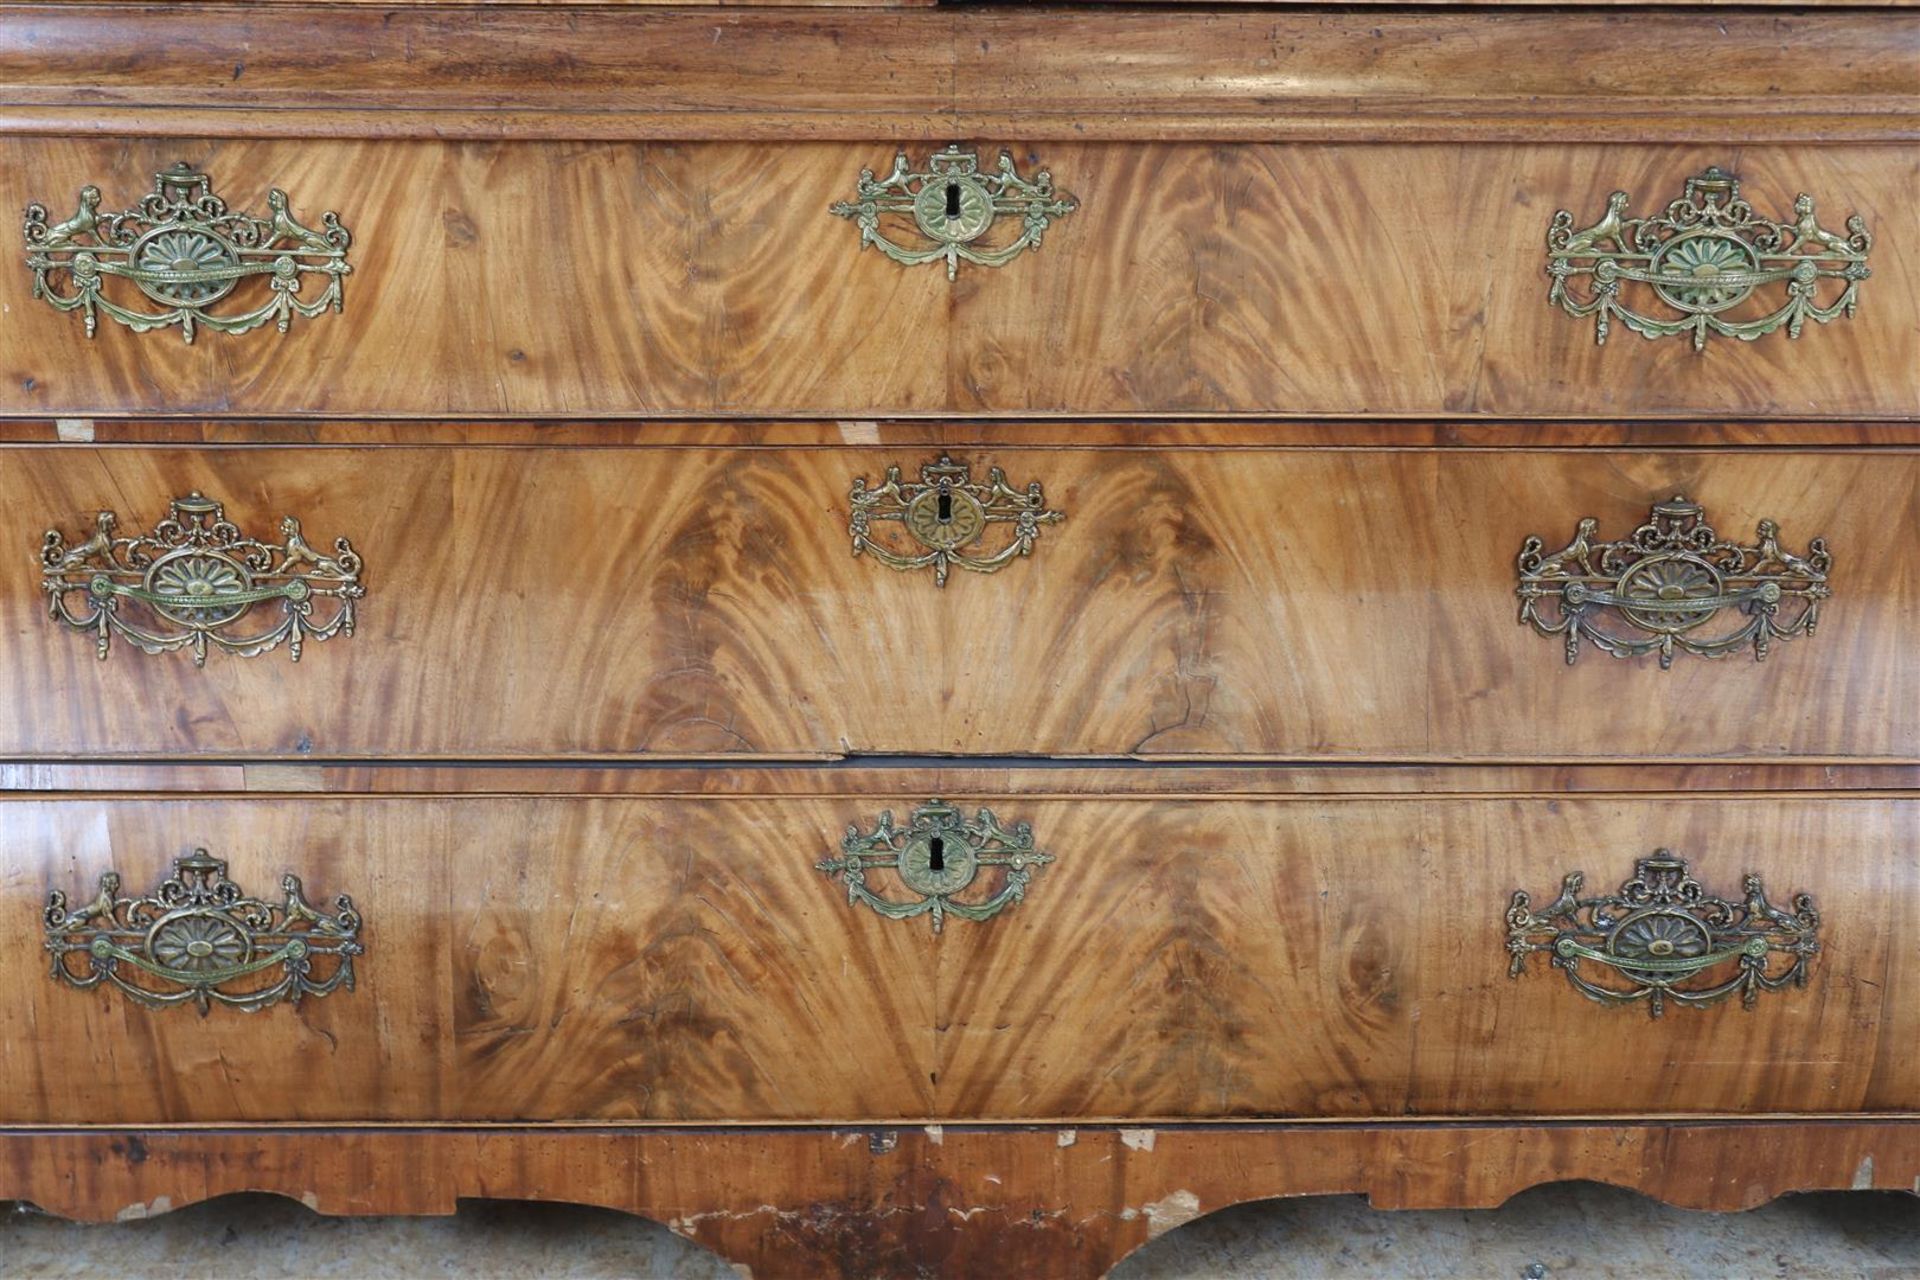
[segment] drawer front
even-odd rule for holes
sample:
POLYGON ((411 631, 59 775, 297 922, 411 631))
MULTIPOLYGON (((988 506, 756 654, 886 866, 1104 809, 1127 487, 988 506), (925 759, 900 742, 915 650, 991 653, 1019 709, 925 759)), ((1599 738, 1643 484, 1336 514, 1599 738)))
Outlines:
MULTIPOLYGON (((0 413, 519 414, 1303 413, 1524 416, 1911 417, 1920 412, 1920 282, 1905 237, 1920 190, 1920 161, 1900 146, 1513 145, 1082 144, 983 138, 946 157, 908 146, 895 184, 893 143, 529 144, 309 141, 84 140, 14 136, 0 141, 0 203, 45 206, 44 233, 133 206, 176 161, 204 174, 233 209, 273 219, 269 188, 287 192, 289 217, 311 231, 328 210, 352 233, 342 312, 242 335, 132 332, 110 318, 89 342, 82 319, 48 305, 25 266, 0 275, 11 335, 0 413), (1786 261, 1759 257, 1757 228, 1731 232, 1652 261, 1634 257, 1610 231, 1624 217, 1655 217, 1714 164, 1729 168, 1755 218, 1796 224, 1798 193, 1813 198, 1805 244, 1823 248, 1811 314, 1794 311, 1786 261), (1571 309, 1589 308, 1605 255, 1609 328, 1549 304, 1549 232, 1560 209, 1571 309), (1642 340, 1628 311, 1642 323, 1780 324, 1752 343, 1716 331, 1642 340), (1880 246, 1856 263, 1848 217, 1880 246), (1715 289, 1672 282, 1715 270, 1715 289)), ((184 286, 172 278, 99 278, 101 292, 152 316, 194 290, 220 293, 208 316, 321 294, 324 272, 290 296, 263 273, 184 286)), ((149 272, 196 259, 148 245, 149 272)), ((233 253, 203 244, 211 268, 240 271, 233 253)), ((44 291, 72 297, 70 261, 44 291)))
MULTIPOLYGON (((1359 798, 962 797, 939 809, 904 776, 901 793, 708 799, 483 797, 5 800, 8 854, 0 886, 9 919, 0 974, 0 1121, 48 1124, 265 1120, 862 1120, 1891 1111, 1920 1106, 1920 1071, 1908 1050, 1920 1028, 1920 890, 1908 854, 1920 832, 1915 801, 1871 798, 1359 798), (106 982, 87 990, 49 974, 38 919, 50 890, 66 892, 65 919, 84 912, 103 872, 118 872, 120 898, 151 897, 180 857, 201 846, 227 861, 223 878, 269 900, 290 871, 325 911, 345 891, 358 918, 355 984, 260 1010, 150 1008, 106 982), (1585 872, 1583 897, 1639 899, 1612 932, 1575 922, 1582 980, 1635 999, 1591 1000, 1550 960, 1560 923, 1523 928, 1517 976, 1510 976, 1516 890, 1543 920, 1569 872, 1585 872), (1719 957, 1672 986, 1695 993, 1736 979, 1753 939, 1761 938, 1749 1008, 1736 990, 1701 1008, 1672 993, 1650 1019, 1647 972, 1666 958, 1719 957), (1732 902, 1719 924, 1686 890, 1732 902), (1663 873, 1655 849, 1671 849, 1684 873, 1663 873)), ((88 977, 93 933, 72 929, 68 973, 88 977)), ((121 960, 120 976, 160 991, 193 981, 134 972, 121 960)), ((116 945, 149 956, 170 944, 136 937, 116 945)), ((230 994, 268 978, 223 980, 230 994)))
POLYGON ((814 448, 10 448, 0 469, 0 509, 12 513, 14 555, 0 556, 0 754, 25 757, 212 755, 295 758, 594 757, 899 753, 1550 761, 1566 759, 1920 757, 1920 675, 1905 637, 1920 596, 1920 458, 1908 451, 1696 452, 953 447, 814 448), (1581 574, 1647 522, 1686 545, 1710 524, 1724 546, 1706 559, 1614 549, 1606 574, 1581 574), (231 548, 208 559, 187 534, 224 522, 288 573, 256 572, 231 548), (182 604, 189 579, 253 594, 182 604), (1585 594, 1576 643, 1567 643, 1569 574, 1585 594), (1761 566, 1765 521, 1795 567, 1761 566), (1670 516, 1675 493, 1700 504, 1692 518, 1670 516), (1521 589, 1542 630, 1520 622, 1521 589), (1736 543, 1750 573, 1727 566, 1736 543))
MULTIPOLYGON (((97 895, 101 874, 117 872, 122 896, 148 896, 194 848, 227 861, 227 880, 277 904, 282 876, 295 873, 316 904, 346 892, 360 920, 354 986, 247 1014, 215 1000, 204 1018, 190 1007, 150 1009, 111 984, 81 991, 50 976, 38 927, 8 943, 0 1011, 5 1119, 85 1123, 148 1120, 831 1118, 857 1109, 894 1117, 931 1112, 933 994, 930 935, 920 929, 850 935, 844 900, 813 868, 814 850, 755 821, 756 807, 463 799, 0 804, 9 838, 0 877, 10 918, 37 922, 49 891, 65 891, 70 914, 97 895), (848 973, 899 975, 898 991, 876 992, 848 973), (850 1053, 864 1084, 859 1105, 849 1100, 850 1053)), ((120 964, 123 976, 146 989, 176 993, 182 986, 120 964)), ((815 812, 825 853, 837 838, 836 813, 815 812)), ((257 990, 270 975, 223 983, 228 993, 257 990)), ((63 957, 71 972, 88 974, 85 952, 63 957)))

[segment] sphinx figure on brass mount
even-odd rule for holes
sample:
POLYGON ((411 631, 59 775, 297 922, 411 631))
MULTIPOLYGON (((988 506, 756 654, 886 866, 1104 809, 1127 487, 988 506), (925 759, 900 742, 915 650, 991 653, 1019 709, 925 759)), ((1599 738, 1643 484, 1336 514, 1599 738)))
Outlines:
POLYGON ((230 212, 207 176, 182 163, 155 176, 155 188, 131 211, 101 212, 99 187, 83 187, 74 216, 50 226, 48 210, 38 203, 27 207, 24 228, 27 264, 34 274, 33 294, 62 311, 83 311, 87 337, 96 335, 99 312, 137 332, 178 325, 189 344, 201 328, 240 334, 272 321, 285 334, 295 314, 310 319, 343 308, 343 279, 352 269, 345 259, 353 239, 334 212, 323 212, 318 232, 294 219, 287 194, 276 188, 267 193, 270 218, 230 212), (224 313, 213 309, 252 276, 268 279, 268 297, 245 309, 224 313), (126 279, 160 309, 133 307, 108 297, 108 279, 126 279), (299 293, 308 275, 324 281, 316 295, 304 299, 299 293))
POLYGON ((1540 537, 1527 538, 1518 557, 1520 620, 1541 634, 1564 636, 1566 663, 1576 662, 1583 638, 1618 659, 1658 653, 1661 668, 1669 668, 1678 650, 1713 659, 1750 647, 1757 661, 1766 659, 1772 641, 1814 634, 1821 602, 1829 597, 1828 575, 1833 561, 1823 538, 1812 540, 1804 557, 1782 549, 1776 522, 1760 520, 1753 546, 1722 540, 1704 520, 1701 506, 1679 496, 1653 506, 1649 520, 1621 541, 1594 541, 1599 522, 1583 517, 1569 545, 1548 555, 1540 537), (1736 619, 1732 625, 1712 625, 1724 612, 1736 619))
POLYGON ((1690 332, 1695 350, 1703 350, 1710 333, 1751 341, 1785 327, 1789 338, 1798 338, 1808 317, 1821 324, 1855 313, 1860 283, 1871 275, 1867 260, 1873 241, 1858 213, 1848 217, 1843 236, 1819 226, 1812 197, 1802 192, 1795 201, 1793 222, 1775 222, 1756 216, 1733 177, 1715 167, 1685 182, 1684 194, 1656 217, 1627 218, 1628 193, 1615 190, 1600 221, 1579 229, 1570 210, 1556 211, 1547 234, 1549 302, 1576 317, 1594 316, 1597 343, 1605 344, 1614 318, 1649 339, 1690 332), (1672 314, 1658 317, 1622 302, 1624 284, 1644 285, 1672 314), (1784 301, 1747 306, 1758 290, 1781 284, 1786 285, 1784 301), (1828 303, 1819 301, 1822 280, 1842 282, 1828 303), (1573 287, 1576 276, 1592 281, 1584 296, 1573 287))
POLYGON ((1035 869, 1054 861, 1053 855, 1037 850, 1030 825, 1023 822, 1004 828, 989 809, 981 809, 971 822, 955 807, 936 798, 914 809, 905 827, 896 827, 891 810, 882 812, 870 833, 850 823, 842 840, 841 856, 817 862, 817 869, 846 882, 849 905, 863 904, 893 920, 928 914, 935 932, 941 932, 947 914, 975 921, 989 920, 1010 904, 1022 900, 1035 869), (868 885, 869 871, 889 868, 916 897, 899 901, 878 895, 868 885), (985 867, 1005 868, 1000 887, 985 898, 966 900, 956 897, 971 887, 985 867))
POLYGON ((1652 1017, 1661 1017, 1668 1000, 1684 1005, 1709 1005, 1739 993, 1744 1007, 1752 1008, 1761 992, 1805 986, 1812 957, 1819 951, 1819 916, 1808 894, 1795 895, 1790 912, 1774 907, 1766 897, 1758 874, 1745 876, 1741 903, 1709 896, 1690 874, 1686 861, 1661 848, 1640 862, 1616 895, 1582 898, 1583 873, 1568 873, 1558 897, 1536 913, 1527 892, 1515 891, 1506 915, 1511 978, 1521 977, 1532 954, 1546 952, 1576 990, 1601 1003, 1624 1004, 1646 1000, 1652 1017), (1604 982, 1588 977, 1583 962, 1619 981, 1604 982))
POLYGON ((1065 513, 1046 508, 1041 483, 1032 480, 1024 491, 1012 488, 999 466, 990 468, 986 482, 973 482, 969 467, 943 454, 936 462, 921 465, 919 482, 904 482, 899 466, 890 466, 881 485, 870 489, 864 476, 854 479, 850 494, 850 530, 854 555, 865 553, 899 571, 933 568, 935 586, 945 587, 952 566, 978 573, 993 573, 1017 557, 1030 555, 1042 525, 1061 522, 1065 513), (919 547, 892 548, 873 536, 876 522, 897 522, 919 547), (1012 524, 1012 537, 1005 545, 991 552, 974 551, 993 524, 1012 524))
POLYGON ((1052 219, 1069 215, 1078 205, 1072 196, 1054 193, 1051 174, 1043 169, 1029 181, 1018 176, 1011 153, 1002 150, 994 172, 981 173, 978 153, 952 146, 930 156, 926 170, 914 171, 904 150, 897 153, 892 170, 885 178, 877 178, 871 168, 860 171, 855 200, 831 204, 830 213, 854 220, 860 229, 862 249, 873 245, 897 263, 912 266, 944 260, 949 281, 955 278, 961 260, 990 268, 1005 265, 1027 250, 1038 250, 1052 219), (1021 229, 1016 237, 999 245, 982 242, 1001 215, 1018 216, 1021 229), (889 228, 902 232, 911 227, 928 243, 909 247, 888 236, 889 228))
POLYGON ((116 633, 150 655, 190 648, 196 666, 203 666, 210 646, 248 658, 287 644, 292 660, 299 661, 305 640, 353 634, 356 602, 364 596, 361 559, 346 538, 337 539, 330 555, 307 544, 299 521, 289 515, 279 523, 280 542, 271 544, 245 537, 225 516, 222 505, 195 492, 172 502, 168 515, 144 535, 116 538, 117 517, 110 511, 98 511, 92 535, 71 546, 57 529, 46 531, 41 549, 42 581, 53 619, 96 636, 96 656, 105 660, 116 633), (233 629, 258 606, 277 601, 281 607, 271 625, 238 633, 233 629))
POLYGON ((249 1012, 354 986, 353 958, 365 952, 359 938, 361 919, 349 897, 340 894, 330 914, 308 904, 299 877, 284 875, 279 904, 248 896, 227 877, 227 862, 197 848, 191 856, 174 860, 173 873, 146 897, 122 897, 118 872, 102 874, 94 900, 72 909, 63 891, 51 891, 45 911, 45 940, 54 978, 82 990, 109 983, 143 1006, 157 1009, 192 1002, 204 1017, 215 1003, 249 1012), (316 959, 325 967, 316 977, 316 959))

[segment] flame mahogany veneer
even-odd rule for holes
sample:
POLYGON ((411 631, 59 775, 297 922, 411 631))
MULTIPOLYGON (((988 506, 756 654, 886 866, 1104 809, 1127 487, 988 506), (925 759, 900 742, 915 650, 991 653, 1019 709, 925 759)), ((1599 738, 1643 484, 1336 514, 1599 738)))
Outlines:
MULTIPOLYGON (((482 6, 0 4, 0 206, 127 208, 176 160, 206 170, 235 210, 280 187, 309 227, 330 208, 354 231, 344 311, 242 336, 84 327, 46 304, 17 260, 0 279, 0 1194, 83 1220, 139 1217, 232 1191, 275 1191, 327 1213, 446 1213, 476 1195, 595 1203, 651 1216, 764 1276, 1098 1276, 1139 1243, 1220 1207, 1260 1197, 1363 1192, 1379 1207, 1490 1206, 1543 1181, 1595 1178, 1698 1209, 1737 1210, 1798 1189, 1920 1187, 1920 670, 1911 630, 1920 602, 1920 14, 1499 9, 482 6), (1753 341, 1609 338, 1547 304, 1546 231, 1557 208, 1588 224, 1618 187, 1645 216, 1715 164, 1770 218, 1808 191, 1831 230, 1858 211, 1876 238, 1855 316, 1753 341), (293 515, 321 554, 346 535, 365 561, 354 635, 251 658, 109 651, 47 616, 42 534, 83 545, 103 509, 136 534, 196 490, 259 538, 293 515), (1529 534, 1557 551, 1589 515, 1609 540, 1683 492, 1729 540, 1776 520, 1785 549, 1832 551, 1820 626, 1767 656, 1618 661, 1519 625, 1515 559, 1529 534), (63 928, 112 870, 140 898, 198 847, 276 908, 294 890, 363 948, 346 988, 257 1011, 142 1008, 117 989, 73 990, 94 940, 63 928), (1508 974, 1512 894, 1545 912, 1569 871, 1608 896, 1661 847, 1741 907, 1763 890, 1804 952, 1806 982, 1705 1008, 1591 1002, 1541 953, 1508 974), (901 267, 827 210, 903 147, 915 162, 954 141, 1050 174, 1080 205, 1007 266, 901 267), (884 919, 815 865, 937 796, 1034 834, 1024 896, 985 920, 884 919), (853 486, 946 454, 1067 514, 996 575, 903 573, 850 551, 853 486)), ((183 963, 235 954, 231 938, 176 931, 160 941, 183 963)))

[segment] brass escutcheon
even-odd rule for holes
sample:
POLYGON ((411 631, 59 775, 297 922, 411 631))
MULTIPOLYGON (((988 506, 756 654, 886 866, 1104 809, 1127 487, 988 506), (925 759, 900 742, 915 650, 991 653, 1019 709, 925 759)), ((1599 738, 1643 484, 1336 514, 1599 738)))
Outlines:
POLYGON ((1025 821, 1004 828, 991 811, 983 808, 969 821, 959 809, 936 798, 913 809, 906 826, 896 826, 892 811, 882 811, 870 832, 850 823, 842 840, 840 856, 819 861, 817 869, 846 883, 849 905, 864 905, 891 919, 929 915, 935 932, 941 931, 947 914, 983 922, 1024 897, 1035 870, 1054 861, 1053 855, 1037 850, 1031 828, 1025 821), (890 869, 914 897, 898 900, 881 896, 868 885, 869 872, 890 869), (982 897, 959 897, 976 884, 985 868, 1002 869, 999 886, 982 897))

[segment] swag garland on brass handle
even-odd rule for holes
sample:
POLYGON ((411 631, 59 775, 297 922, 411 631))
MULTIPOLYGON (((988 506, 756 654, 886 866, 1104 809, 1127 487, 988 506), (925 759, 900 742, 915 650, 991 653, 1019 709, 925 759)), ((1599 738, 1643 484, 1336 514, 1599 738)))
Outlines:
POLYGON ((1543 635, 1563 635, 1567 665, 1576 663, 1583 638, 1617 659, 1658 653, 1661 668, 1669 668, 1677 651, 1714 659, 1750 647, 1757 661, 1766 659, 1772 642, 1815 633, 1821 603, 1832 595, 1827 578, 1833 561, 1824 539, 1813 538, 1804 557, 1781 548, 1776 521, 1760 520, 1754 545, 1723 541, 1704 520, 1702 507, 1679 495, 1653 506, 1648 521, 1623 540, 1595 541, 1598 520, 1582 517, 1570 544, 1549 554, 1538 536, 1527 538, 1518 557, 1520 621, 1543 635), (1734 616, 1733 625, 1712 625, 1724 612, 1734 616))
POLYGON ((227 878, 227 862, 199 849, 174 861, 173 873, 146 897, 122 897, 120 875, 112 870, 101 875, 94 900, 72 909, 63 891, 51 891, 45 911, 45 941, 54 978, 80 990, 110 984, 140 1005, 158 1009, 192 1002, 204 1017, 215 1003, 249 1012, 354 986, 354 958, 365 952, 359 938, 361 918, 348 895, 339 895, 330 914, 308 904, 300 878, 289 873, 281 879, 282 901, 275 903, 249 896, 227 878))
POLYGON ((331 210, 322 214, 318 232, 294 219, 287 193, 276 188, 268 191, 269 217, 232 212, 213 190, 211 177, 182 163, 155 175, 155 187, 134 209, 102 213, 98 186, 82 187, 74 215, 52 224, 45 205, 29 204, 24 220, 25 261, 34 274, 33 294, 63 312, 82 311, 88 338, 96 335, 100 313, 138 333, 178 325, 190 345, 200 328, 240 334, 272 321, 283 335, 296 315, 310 319, 343 308, 343 278, 353 270, 346 260, 353 236, 331 210), (212 310, 248 279, 266 277, 269 296, 247 309, 228 313, 212 310), (140 309, 109 297, 107 280, 126 279, 160 309, 140 309), (308 277, 318 277, 322 285, 313 297, 300 296, 308 277))
POLYGON ((144 535, 116 538, 117 516, 111 511, 98 511, 91 535, 71 546, 57 529, 46 531, 41 548, 42 581, 53 619, 96 636, 96 657, 105 660, 116 633, 150 655, 190 648, 196 666, 203 666, 210 646, 244 657, 256 656, 286 643, 293 661, 300 660, 305 640, 353 634, 356 602, 364 596, 361 559, 346 538, 337 539, 329 556, 308 545, 297 518, 282 518, 278 544, 245 537, 225 516, 222 504, 195 492, 171 502, 169 514, 144 535), (256 606, 280 602, 277 622, 239 634, 233 630, 256 606))
POLYGON ((1760 876, 1748 873, 1743 882, 1743 902, 1708 896, 1690 873, 1687 862, 1664 848, 1637 863, 1635 874, 1613 895, 1582 897, 1583 873, 1568 873, 1557 898, 1536 912, 1526 891, 1515 891, 1506 915, 1511 978, 1523 976, 1531 956, 1546 952, 1576 990, 1598 1002, 1623 1005, 1646 1000, 1651 1017, 1662 1017, 1667 1002, 1702 1007, 1737 994, 1750 1010, 1762 992, 1805 986, 1812 957, 1818 953, 1820 919, 1809 894, 1795 894, 1790 912, 1775 907, 1766 897, 1760 876), (1595 980, 1585 965, 1610 981, 1595 980))
POLYGON ((929 915, 935 932, 941 932, 947 914, 982 922, 1022 899, 1036 869, 1054 861, 1053 855, 1037 850, 1030 825, 1022 822, 1004 828, 990 810, 982 808, 970 821, 955 807, 935 798, 913 810, 906 825, 897 827, 891 810, 882 812, 870 833, 850 823, 841 844, 841 856, 819 861, 817 869, 846 883, 849 905, 865 905, 889 919, 929 915), (910 899, 885 898, 868 886, 869 871, 890 869, 914 896, 910 899), (1004 868, 999 887, 984 897, 960 898, 988 867, 1004 868))
POLYGON ((1798 339, 1808 318, 1822 324, 1855 313, 1860 283, 1872 274, 1866 261, 1874 242, 1859 214, 1848 217, 1843 236, 1819 226, 1812 197, 1802 192, 1794 202, 1792 223, 1761 219, 1740 195, 1739 181, 1716 167, 1686 181, 1683 193, 1658 216, 1627 218, 1628 192, 1613 191, 1601 220, 1579 229, 1570 210, 1555 212, 1546 239, 1551 304, 1578 318, 1594 316, 1596 343, 1605 344, 1614 319, 1648 339, 1691 333, 1695 351, 1703 350, 1710 333, 1752 341, 1785 327, 1789 339, 1798 339), (1625 285, 1642 285, 1673 314, 1661 317, 1622 302, 1625 285), (1785 283, 1785 300, 1762 314, 1739 310, 1761 289, 1785 283), (1818 301, 1824 280, 1843 282, 1829 303, 1818 301), (1575 287, 1576 278, 1591 282, 1584 295, 1575 287))
POLYGON ((860 230, 860 248, 875 247, 894 261, 910 267, 943 260, 949 280, 954 280, 960 261, 991 268, 1007 265, 1025 251, 1039 249, 1052 219, 1070 215, 1078 206, 1073 196, 1054 193, 1051 174, 1043 169, 1030 181, 1019 177, 1011 153, 1003 150, 993 172, 981 172, 978 151, 963 151, 956 144, 930 156, 926 170, 912 170, 905 150, 897 153, 891 173, 878 179, 872 169, 861 170, 854 201, 831 204, 830 213, 854 221, 860 230), (1013 240, 997 245, 982 242, 1001 216, 1019 217, 1021 230, 1013 240), (910 247, 892 236, 916 230, 926 243, 910 247))
POLYGON ((999 466, 990 468, 986 482, 973 482, 969 467, 943 454, 937 461, 921 465, 919 482, 905 482, 900 467, 890 465, 881 484, 870 489, 864 476, 854 479, 850 493, 850 533, 854 555, 868 554, 893 569, 909 571, 932 567, 936 587, 944 587, 953 566, 975 573, 994 573, 1016 558, 1031 555, 1042 525, 1064 521, 1065 513, 1047 508, 1039 481, 1031 481, 1024 491, 1011 487, 999 466), (1012 540, 995 551, 978 550, 991 524, 1011 524, 1012 540), (898 524, 917 546, 891 546, 874 534, 875 524, 898 524))

